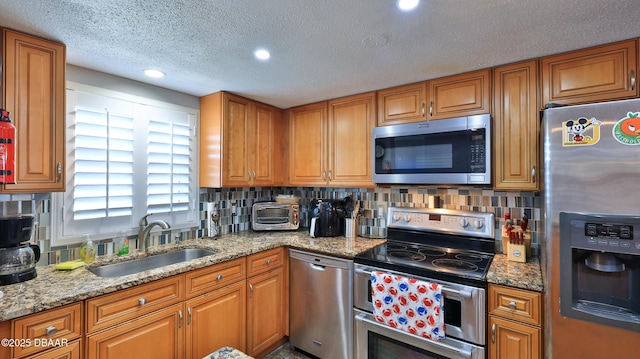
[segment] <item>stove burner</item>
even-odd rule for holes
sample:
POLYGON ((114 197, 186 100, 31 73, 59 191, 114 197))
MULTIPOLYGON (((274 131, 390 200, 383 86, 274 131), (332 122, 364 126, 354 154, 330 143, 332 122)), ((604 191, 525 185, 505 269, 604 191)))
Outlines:
POLYGON ((389 257, 393 257, 399 259, 399 260, 414 261, 422 261, 426 259, 426 256, 420 253, 414 251, 404 250, 393 250, 391 251, 387 250, 387 254, 389 257))
POLYGON ((434 249, 420 249, 419 252, 426 255, 426 256, 433 257, 438 257, 445 256, 446 254, 446 252, 440 250, 434 249))
POLYGON ((408 246, 403 244, 397 243, 388 243, 387 242, 386 247, 388 251, 393 250, 404 250, 408 248, 408 246))
POLYGON ((432 261, 432 264, 437 267, 446 268, 461 272, 473 272, 478 270, 478 268, 475 264, 455 259, 437 259, 432 261))
POLYGON ((476 254, 466 253, 460 253, 458 254, 454 257, 462 261, 471 262, 480 262, 484 260, 486 256, 476 254))

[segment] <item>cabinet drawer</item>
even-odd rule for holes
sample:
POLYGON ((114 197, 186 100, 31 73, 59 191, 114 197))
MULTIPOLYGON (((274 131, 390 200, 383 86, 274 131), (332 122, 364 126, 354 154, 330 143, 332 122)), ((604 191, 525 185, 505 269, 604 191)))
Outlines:
POLYGON ((248 277, 265 272, 280 266, 284 263, 284 251, 283 247, 273 249, 253 254, 248 257, 248 277))
MULTIPOLYGON (((12 338, 17 339, 26 339, 33 343, 36 339, 41 340, 62 340, 71 341, 81 337, 82 333, 82 303, 76 303, 71 305, 42 312, 25 317, 17 319, 12 322, 12 338)), ((33 345, 26 347, 13 347, 13 356, 17 358, 47 349, 45 345, 33 345)))
POLYGON ((184 292, 183 285, 182 276, 178 275, 173 277, 123 290, 110 294, 87 300, 86 304, 87 326, 87 333, 102 329, 108 326, 126 321, 182 301, 184 292))
POLYGON ((81 346, 80 339, 76 341, 67 343, 60 346, 56 346, 54 349, 50 349, 42 353, 30 357, 27 359, 81 359, 81 346))
POLYGON ((539 326, 541 325, 541 294, 538 292, 529 291, 505 287, 491 285, 489 288, 489 314, 492 314, 504 317, 539 326))
POLYGON ((229 261, 205 268, 186 273, 186 297, 189 299, 206 292, 212 291, 227 285, 246 278, 246 260, 244 257, 239 259, 229 261))

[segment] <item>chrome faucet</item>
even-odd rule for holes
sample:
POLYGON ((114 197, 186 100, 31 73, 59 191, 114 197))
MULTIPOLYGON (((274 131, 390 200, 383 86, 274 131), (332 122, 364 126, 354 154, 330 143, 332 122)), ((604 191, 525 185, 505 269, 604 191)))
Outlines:
POLYGON ((149 246, 150 231, 155 225, 159 226, 163 229, 169 229, 170 225, 166 222, 162 220, 156 220, 149 223, 146 218, 152 214, 149 214, 142 217, 139 222, 139 229, 138 242, 139 248, 141 252, 145 252, 149 246))

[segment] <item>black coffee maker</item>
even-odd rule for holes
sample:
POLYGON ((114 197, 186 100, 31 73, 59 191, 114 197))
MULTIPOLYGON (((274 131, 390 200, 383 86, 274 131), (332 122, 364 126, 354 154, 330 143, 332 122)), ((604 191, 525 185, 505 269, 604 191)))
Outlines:
POLYGON ((32 279, 37 276, 36 269, 36 264, 40 257, 40 248, 36 245, 29 245, 34 223, 34 217, 27 215, 13 217, 0 217, 0 285, 5 285, 17 283, 32 279))
POLYGON ((310 237, 332 237, 344 235, 345 231, 345 221, 347 209, 352 202, 350 196, 342 200, 332 200, 316 199, 312 200, 309 207, 310 229, 310 237))

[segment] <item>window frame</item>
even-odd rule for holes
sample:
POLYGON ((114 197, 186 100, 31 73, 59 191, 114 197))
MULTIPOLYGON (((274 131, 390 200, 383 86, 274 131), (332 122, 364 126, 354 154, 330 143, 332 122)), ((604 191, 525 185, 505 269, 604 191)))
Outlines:
MULTIPOLYGON (((171 226, 171 231, 198 228, 200 224, 199 215, 199 138, 200 113, 199 109, 184 106, 130 94, 69 81, 67 81, 66 91, 83 92, 92 95, 107 97, 111 99, 134 103, 134 116, 140 116, 140 111, 149 112, 149 106, 170 111, 177 111, 186 113, 190 123, 190 139, 191 145, 190 150, 193 154, 191 178, 192 182, 189 193, 189 210, 184 213, 185 223, 175 223, 174 216, 169 213, 154 213, 148 220, 166 220, 171 226)), ((102 240, 116 237, 123 232, 127 235, 138 234, 138 220, 147 213, 147 199, 146 183, 147 167, 142 171, 133 172, 133 202, 132 215, 126 219, 118 222, 122 227, 90 234, 93 240, 102 240), (143 205, 137 204, 144 198, 143 205)), ((51 193, 51 213, 52 245, 62 245, 80 243, 85 237, 85 233, 64 234, 65 224, 72 220, 67 220, 63 217, 71 212, 64 213, 64 208, 66 192, 51 193)), ((67 191, 73 190, 74 168, 73 153, 74 149, 69 147, 73 132, 73 127, 68 120, 65 129, 65 145, 67 191)), ((74 118, 76 109, 75 98, 67 95, 65 119, 74 118)), ((139 161, 142 155, 139 146, 134 146, 134 161, 139 161)), ((144 130, 134 127, 134 137, 142 131, 148 132, 146 127, 144 130)), ((96 219, 94 223, 98 224, 100 220, 96 219)))

